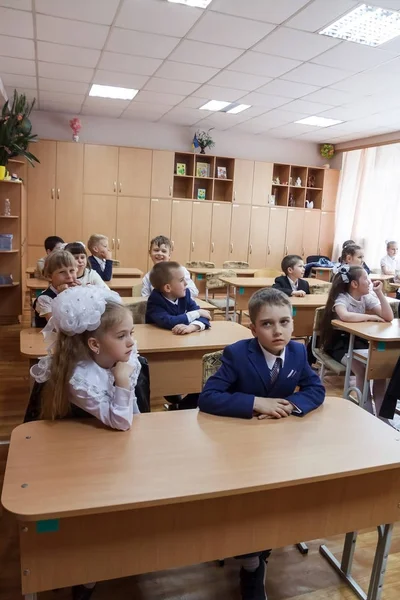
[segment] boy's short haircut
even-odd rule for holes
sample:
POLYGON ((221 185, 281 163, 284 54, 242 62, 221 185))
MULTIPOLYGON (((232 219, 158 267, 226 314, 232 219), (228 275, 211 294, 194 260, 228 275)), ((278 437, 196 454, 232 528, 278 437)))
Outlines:
POLYGON ((76 267, 76 262, 74 257, 69 251, 61 250, 53 250, 47 257, 45 261, 44 268, 44 277, 48 278, 58 269, 65 267, 76 267))
POLYGON ((166 261, 155 264, 153 268, 150 273, 150 282, 154 289, 161 291, 163 290, 164 286, 168 284, 172 280, 173 276, 173 270, 181 268, 181 266, 178 262, 172 261, 166 261))
POLYGON ((288 268, 293 268, 297 265, 296 264, 303 261, 302 257, 298 255, 288 255, 283 258, 283 259, 281 263, 281 269, 287 276, 288 272, 288 268))
POLYGON ((389 248, 390 247, 394 245, 397 245, 397 242, 393 240, 389 240, 391 241, 387 241, 387 245, 386 246, 388 250, 389 248))
POLYGON ((102 234, 92 234, 89 239, 87 245, 89 250, 92 252, 93 248, 99 244, 102 240, 107 240, 108 242, 108 238, 106 235, 102 234))
POLYGON ((274 288, 263 288, 256 291, 251 297, 249 301, 248 308, 250 318, 253 325, 256 323, 256 320, 261 309, 265 306, 287 306, 292 314, 292 306, 288 297, 288 296, 279 290, 274 288))
POLYGON ((161 247, 161 245, 166 245, 172 253, 172 244, 171 240, 167 237, 163 235, 159 235, 154 238, 150 241, 149 252, 150 253, 152 248, 155 244, 156 247, 161 247))
POLYGON ((50 236, 46 238, 44 242, 44 246, 46 251, 53 251, 57 244, 64 244, 64 240, 61 237, 57 236, 50 236))

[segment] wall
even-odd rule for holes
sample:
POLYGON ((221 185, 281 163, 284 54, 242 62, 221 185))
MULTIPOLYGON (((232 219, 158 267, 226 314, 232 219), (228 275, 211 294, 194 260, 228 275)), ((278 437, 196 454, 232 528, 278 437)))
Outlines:
MULTIPOLYGON (((196 127, 175 126, 157 123, 90 116, 80 116, 82 127, 80 138, 81 142, 92 143, 187 151, 191 151, 191 141, 196 127)), ((236 132, 214 130, 213 135, 216 145, 212 152, 220 156, 230 156, 255 160, 300 164, 312 166, 321 166, 327 161, 320 157, 317 143, 270 138, 265 135, 249 135, 236 132)), ((60 140, 71 140, 72 133, 69 127, 70 115, 52 112, 38 111, 32 114, 33 131, 41 138, 60 140)), ((332 168, 340 168, 340 160, 338 156, 331 163, 332 168)))

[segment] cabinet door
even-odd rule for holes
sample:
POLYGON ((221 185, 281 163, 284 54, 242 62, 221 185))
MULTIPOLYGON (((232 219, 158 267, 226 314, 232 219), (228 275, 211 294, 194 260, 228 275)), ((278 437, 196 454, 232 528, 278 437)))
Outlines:
POLYGON ((319 236, 319 249, 318 254, 332 258, 335 223, 335 213, 322 211, 321 216, 319 236))
POLYGON ((198 260, 208 261, 210 252, 210 239, 212 215, 212 203, 194 201, 193 204, 192 224, 191 235, 191 251, 190 260, 200 261, 198 260))
POLYGON ((321 212, 318 210, 313 209, 311 210, 305 210, 304 220, 303 239, 303 258, 305 262, 308 256, 314 255, 318 255, 318 247, 321 212))
POLYGON ((88 240, 91 235, 97 233, 107 235, 109 242, 109 248, 112 250, 114 258, 116 247, 115 243, 116 233, 116 223, 117 199, 113 197, 104 195, 84 195, 83 200, 82 233, 83 240, 88 240))
POLYGON ((249 234, 251 213, 251 206, 241 205, 233 205, 232 208, 231 231, 230 240, 229 256, 228 260, 239 261, 247 261, 248 255, 249 234))
POLYGON ((148 261, 149 229, 150 211, 150 198, 119 197, 117 203, 116 248, 116 257, 120 262, 122 267, 137 267, 146 273, 148 261))
POLYGON ((56 235, 60 236, 66 241, 70 241, 83 240, 86 245, 86 239, 82 240, 82 195, 83 173, 83 145, 71 142, 57 142, 56 183, 56 235))
POLYGON ((124 196, 143 197, 147 198, 150 197, 152 161, 152 150, 143 149, 120 147, 119 152, 118 194, 124 196))
POLYGON ((34 145, 33 151, 35 155, 41 162, 34 168, 28 168, 28 188, 29 192, 27 228, 28 232, 28 241, 29 245, 36 245, 42 247, 42 257, 43 255, 43 244, 46 237, 55 234, 56 182, 56 142, 43 140, 34 145))
POLYGON ((222 267, 223 262, 230 259, 229 258, 230 226, 231 220, 231 205, 227 203, 214 203, 212 209, 211 242, 210 260, 215 263, 216 267, 222 267))
POLYGON ((250 268, 264 268, 266 265, 267 256, 268 236, 269 225, 270 207, 252 206, 251 211, 251 219, 249 245, 249 253, 248 260, 250 268))
POLYGON ((323 196, 322 205, 322 209, 326 211, 335 211, 336 205, 336 200, 338 189, 339 183, 340 171, 335 169, 327 169, 324 173, 323 196))
POLYGON ((286 240, 285 243, 285 254, 291 254, 302 255, 303 249, 304 210, 304 209, 289 208, 287 212, 286 240))
POLYGON ((254 162, 246 160, 237 159, 235 160, 234 181, 234 202, 241 204, 251 204, 253 187, 254 167, 254 162))
POLYGON ((117 195, 118 163, 118 147, 98 145, 88 145, 86 144, 84 148, 84 194, 117 195))
POLYGON ((156 198, 158 197, 165 198, 172 197, 174 168, 174 152, 153 150, 152 173, 151 195, 156 198))
MULTIPOLYGON (((155 237, 159 235, 163 235, 170 238, 171 230, 171 222, 172 200, 168 199, 158 199, 152 198, 150 204, 150 216, 149 239, 149 243, 155 237)), ((151 269, 153 265, 149 256, 148 261, 148 268, 151 269)))
POLYGON ((192 202, 189 201, 173 200, 172 205, 171 232, 171 239, 173 246, 173 259, 183 265, 190 259, 191 227, 192 223, 192 202))
POLYGON ((269 196, 271 193, 273 169, 273 163, 255 161, 254 166, 253 191, 252 196, 252 205, 267 206, 269 202, 269 196))
POLYGON ((268 238, 267 267, 273 269, 280 270, 282 258, 284 257, 285 251, 286 226, 287 218, 287 209, 283 208, 270 208, 270 216, 268 238))

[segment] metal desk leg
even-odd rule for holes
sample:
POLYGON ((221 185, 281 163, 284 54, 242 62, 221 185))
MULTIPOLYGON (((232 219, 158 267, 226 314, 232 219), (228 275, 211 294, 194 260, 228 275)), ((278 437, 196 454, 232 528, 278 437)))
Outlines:
POLYGON ((24 599, 27 600, 37 600, 37 594, 35 593, 31 593, 33 594, 28 594, 24 595, 24 599))
POLYGON ((365 371, 364 382, 363 386, 361 403, 360 404, 361 408, 365 409, 366 404, 368 399, 368 395, 370 384, 370 383, 367 376, 368 366, 368 361, 365 367, 365 371))
POLYGON ((388 556, 390 548, 393 528, 392 524, 378 526, 378 540, 373 567, 373 569, 367 596, 367 600, 380 600, 382 592, 387 563, 388 556))
POLYGON ((344 387, 344 392, 343 397, 348 399, 348 396, 350 385, 351 368, 353 357, 354 344, 355 338, 355 334, 350 334, 349 345, 347 353, 347 361, 345 378, 344 387))
POLYGON ((226 303, 225 320, 228 321, 229 319, 229 307, 230 291, 230 287, 228 283, 227 285, 227 290, 226 303))

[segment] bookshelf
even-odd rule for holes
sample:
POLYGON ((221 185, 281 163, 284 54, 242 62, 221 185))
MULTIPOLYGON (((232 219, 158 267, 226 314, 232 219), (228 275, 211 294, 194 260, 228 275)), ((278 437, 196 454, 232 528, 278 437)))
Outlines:
POLYGON ((323 209, 323 196, 325 168, 280 164, 274 164, 271 191, 271 204, 276 206, 296 208, 311 208, 319 210, 323 209))
POLYGON ((173 198, 180 199, 203 200, 233 203, 233 184, 235 160, 232 158, 190 153, 175 152, 174 168, 173 198))

